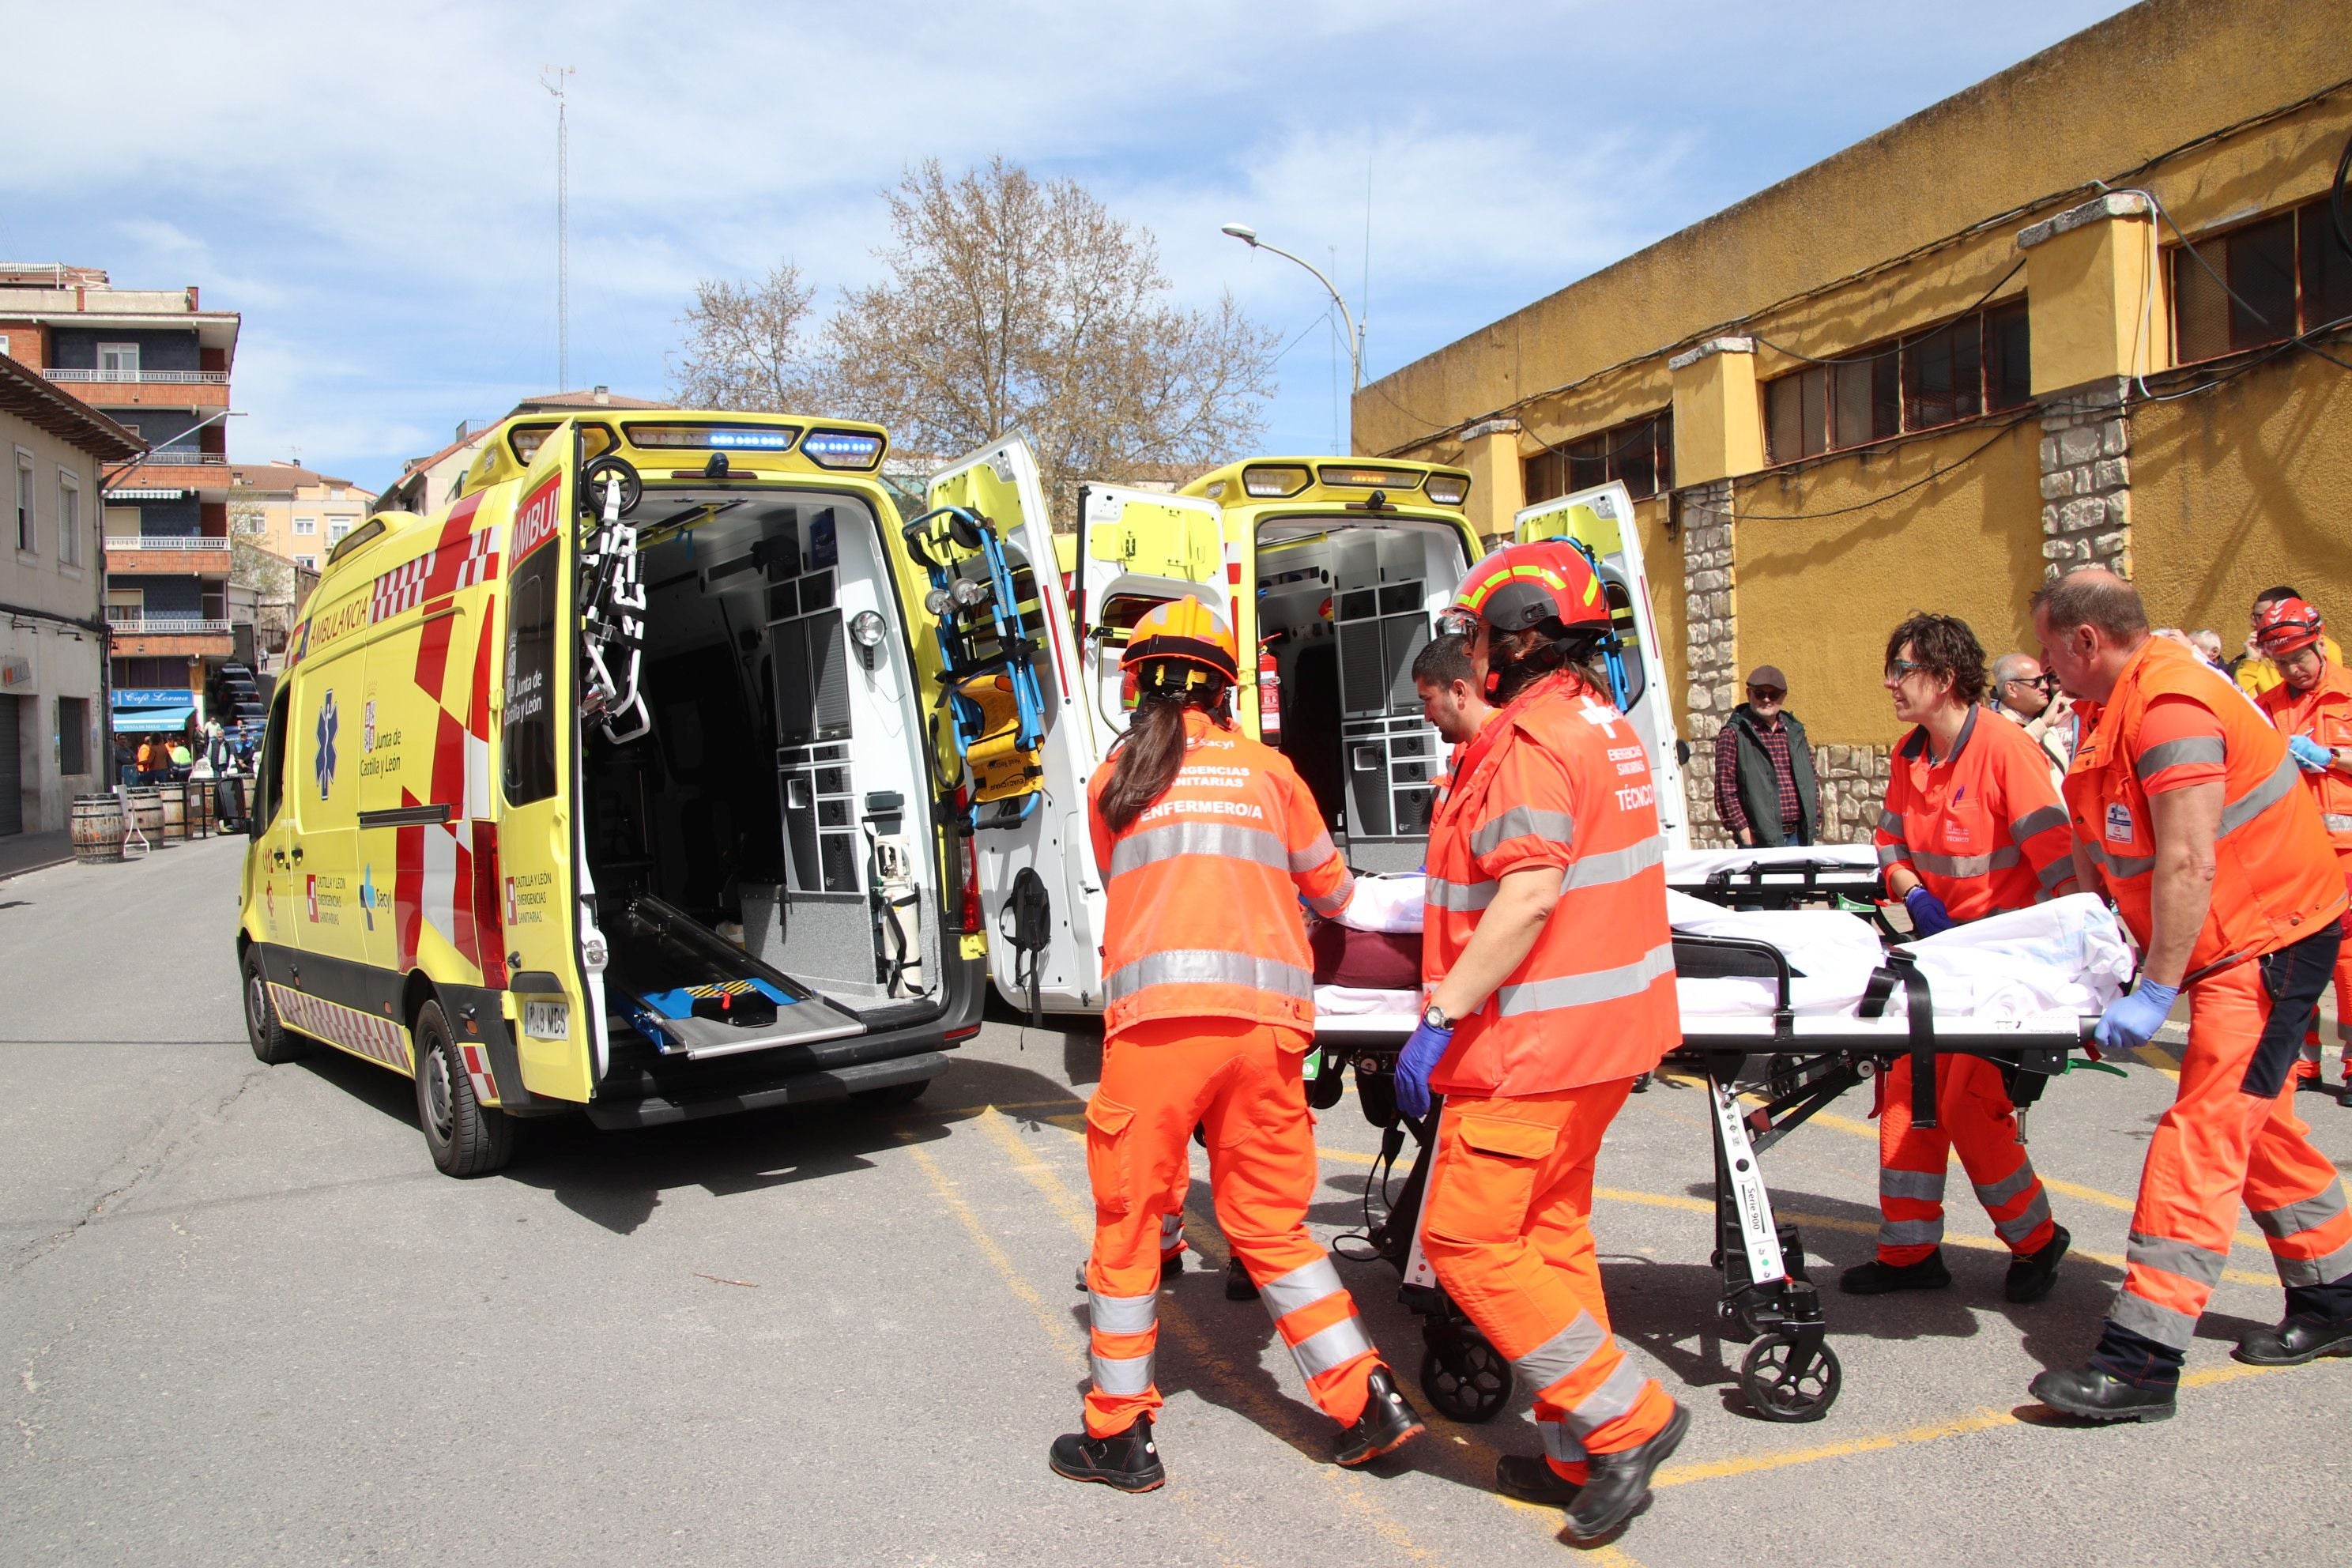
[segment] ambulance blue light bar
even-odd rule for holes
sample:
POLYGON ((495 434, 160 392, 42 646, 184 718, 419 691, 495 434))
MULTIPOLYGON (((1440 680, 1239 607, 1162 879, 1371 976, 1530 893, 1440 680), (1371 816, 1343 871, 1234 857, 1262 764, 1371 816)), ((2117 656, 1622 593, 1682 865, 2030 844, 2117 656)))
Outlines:
POLYGON ((883 437, 870 433, 834 430, 814 430, 801 442, 801 452, 822 468, 839 469, 871 469, 879 464, 886 442, 883 437))
POLYGON ((682 448, 770 452, 790 451, 799 435, 798 427, 745 424, 630 422, 624 426, 629 442, 642 449, 682 448))

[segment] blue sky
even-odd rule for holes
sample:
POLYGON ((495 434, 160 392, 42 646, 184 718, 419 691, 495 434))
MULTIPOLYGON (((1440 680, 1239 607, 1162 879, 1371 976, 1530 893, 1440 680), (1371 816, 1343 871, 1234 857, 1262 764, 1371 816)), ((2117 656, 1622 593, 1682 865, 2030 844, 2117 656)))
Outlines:
POLYGON ((5 28, 18 64, 0 111, 0 259, 100 265, 123 287, 202 286, 205 305, 244 312, 231 452, 246 460, 289 458, 379 488, 454 427, 555 385, 553 103, 539 83, 543 64, 572 64, 572 384, 658 396, 695 279, 752 276, 787 257, 824 291, 869 279, 887 228, 879 190, 925 155, 959 166, 1001 153, 1043 174, 1070 174, 1155 237, 1178 298, 1205 303, 1227 288, 1288 343, 1269 418, 1268 448, 1330 450, 1347 370, 1312 279, 1216 232, 1230 218, 1333 268, 1352 306, 1369 296, 1369 372, 1391 370, 2122 9, 2111 0, 1979 0, 1958 8, 1827 0, 1799 6, 1696 3, 1425 5, 1375 0, 1342 4, 1028 5, 110 5, 104 33, 142 43, 102 60, 86 8, 14 6, 5 28))

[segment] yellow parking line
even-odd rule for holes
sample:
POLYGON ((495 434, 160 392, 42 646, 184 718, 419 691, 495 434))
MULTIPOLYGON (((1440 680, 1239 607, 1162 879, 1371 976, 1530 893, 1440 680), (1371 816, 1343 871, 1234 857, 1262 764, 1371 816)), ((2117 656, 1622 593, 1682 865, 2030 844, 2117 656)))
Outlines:
POLYGON ((2134 1054, 2146 1065, 2177 1081, 2180 1076, 2179 1060, 2164 1048, 2152 1045, 2147 1045, 2137 1048, 2134 1054))
POLYGON ((986 1228, 929 1151, 917 1142, 912 1131, 901 1130, 898 1135, 937 1194, 1013 1294, 1025 1305, 1074 1371, 1087 1364, 1087 1340, 1067 1315, 1053 1311, 986 1228))

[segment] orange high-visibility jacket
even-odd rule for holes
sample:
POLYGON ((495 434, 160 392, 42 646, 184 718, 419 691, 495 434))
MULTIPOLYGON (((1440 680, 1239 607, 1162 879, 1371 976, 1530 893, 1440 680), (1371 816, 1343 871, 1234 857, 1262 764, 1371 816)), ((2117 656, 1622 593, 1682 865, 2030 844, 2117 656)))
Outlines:
POLYGON ((1661 834, 1646 754, 1633 725, 1573 676, 1542 679, 1489 721, 1464 755, 1452 790, 1431 821, 1423 951, 1423 979, 1434 986, 1464 951, 1505 874, 1532 868, 1555 868, 1561 875, 1563 893, 1527 957, 1477 1012, 1458 1021, 1453 1045, 1430 1080, 1438 1091, 1493 1098, 1537 1094, 1631 1078, 1653 1068, 1680 1037, 1661 834))
POLYGON ((1186 761, 1168 792, 1114 837, 1098 805, 1117 766, 1116 757, 1097 771, 1088 786, 1089 821, 1096 858, 1107 879, 1108 906, 1104 945, 1107 1033, 1150 1018, 1221 1016, 1311 1030, 1315 1017, 1311 964, 1299 899, 1327 916, 1344 909, 1353 892, 1352 878, 1331 841, 1311 793, 1284 756, 1195 710, 1188 712, 1186 761))
POLYGON ((2277 731, 2187 647, 2152 636, 2130 659, 2105 707, 2083 704, 2084 733, 2063 786, 2074 837, 2102 873, 2120 916, 2142 945, 2150 941, 2155 843, 2146 783, 2172 767, 2221 765, 2224 795, 2209 912, 2187 962, 2189 971, 2266 953, 2312 934, 2347 910, 2346 881, 2312 798, 2277 731), (2141 742, 2151 703, 2179 698, 2204 710, 2221 731, 2220 738, 2141 742))
POLYGON ((1956 921, 1970 921, 2040 902, 2074 874, 2066 811, 2051 777, 2047 756, 2020 725, 1979 705, 1971 707, 1948 757, 1931 764, 1926 729, 1915 728, 1896 748, 1874 839, 1880 866, 1906 865, 1956 921))
MULTIPOLYGON (((2352 672, 2332 660, 2324 668, 2320 681, 2310 693, 2297 694, 2282 683, 2264 691, 2258 700, 2283 736, 2303 735, 2332 749, 2352 748, 2352 672)), ((2323 824, 2339 853, 2352 854, 2352 775, 2337 765, 2320 773, 2300 773, 2322 815, 2323 824)))

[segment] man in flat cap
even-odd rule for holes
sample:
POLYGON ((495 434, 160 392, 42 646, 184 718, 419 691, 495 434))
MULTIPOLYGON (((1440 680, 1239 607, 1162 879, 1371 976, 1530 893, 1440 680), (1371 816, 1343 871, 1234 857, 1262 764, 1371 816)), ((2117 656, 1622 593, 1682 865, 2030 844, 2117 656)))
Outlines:
POLYGON ((1747 701, 1737 707, 1717 735, 1716 744, 1716 804, 1720 819, 1738 845, 1753 847, 1814 844, 1821 821, 1819 787, 1803 725, 1785 709, 1789 683, 1778 666, 1759 665, 1746 679, 1747 701))

